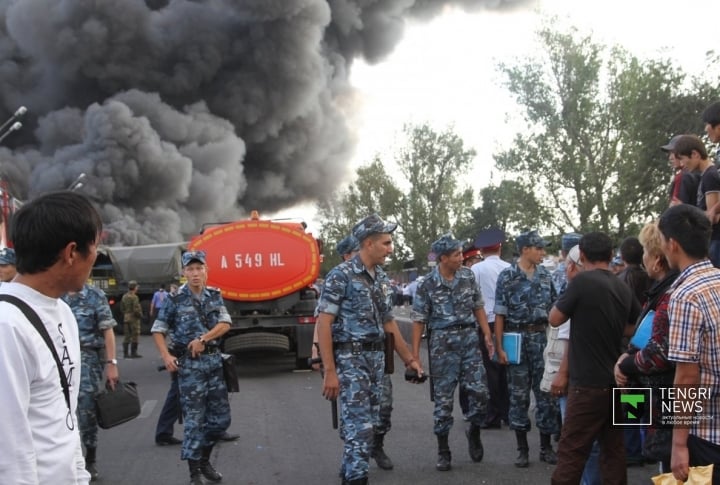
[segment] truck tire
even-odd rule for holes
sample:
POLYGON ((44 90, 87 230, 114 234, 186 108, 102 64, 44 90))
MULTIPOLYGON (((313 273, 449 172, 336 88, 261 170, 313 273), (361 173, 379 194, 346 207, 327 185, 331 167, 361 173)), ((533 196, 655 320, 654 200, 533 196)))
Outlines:
POLYGON ((227 353, 238 353, 256 351, 268 351, 287 352, 290 348, 289 338, 285 335, 277 333, 255 332, 251 332, 227 337, 224 341, 224 351, 227 353))

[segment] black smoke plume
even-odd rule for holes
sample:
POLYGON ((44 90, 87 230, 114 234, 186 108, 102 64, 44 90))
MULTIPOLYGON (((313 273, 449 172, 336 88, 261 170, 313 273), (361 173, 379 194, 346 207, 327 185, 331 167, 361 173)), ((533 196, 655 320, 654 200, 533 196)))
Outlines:
POLYGON ((6 119, 21 105, 28 106, 24 130, 7 138, 5 148, 0 148, 0 168, 18 197, 30 198, 44 192, 65 188, 82 173, 88 174, 81 191, 95 199, 103 214, 110 244, 138 244, 184 240, 204 222, 230 220, 256 208, 267 213, 325 196, 333 186, 344 181, 355 140, 345 115, 353 110, 353 91, 348 79, 353 59, 360 57, 377 63, 400 41, 407 18, 430 18, 449 5, 468 9, 511 9, 526 0, 144 0, 0 0, 0 118, 6 119))

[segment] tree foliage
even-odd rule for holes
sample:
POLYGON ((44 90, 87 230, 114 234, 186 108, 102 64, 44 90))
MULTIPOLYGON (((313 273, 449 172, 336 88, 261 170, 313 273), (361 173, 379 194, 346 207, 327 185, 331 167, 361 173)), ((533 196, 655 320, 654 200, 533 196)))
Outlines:
POLYGON ((355 223, 371 213, 378 212, 384 219, 397 222, 399 226, 394 235, 395 250, 390 269, 400 270, 407 261, 415 259, 417 265, 425 266, 431 242, 440 235, 471 222, 471 212, 474 203, 472 190, 461 183, 475 155, 474 150, 466 148, 462 140, 451 128, 438 132, 427 124, 405 126, 406 145, 399 147, 393 161, 383 161, 379 154, 370 164, 357 168, 355 180, 346 190, 333 194, 329 199, 318 204, 318 215, 322 226, 321 235, 327 243, 325 271, 335 265, 340 259, 333 254, 335 243, 348 234, 355 223), (391 165, 398 166, 400 176, 398 181, 386 172, 385 167, 391 165))
MULTIPOLYGON (((515 63, 499 65, 506 86, 523 109, 524 131, 517 134, 511 147, 495 155, 497 167, 515 181, 489 190, 485 194, 503 200, 502 192, 509 190, 504 199, 513 199, 516 192, 534 193, 540 207, 531 208, 536 218, 535 226, 544 225, 562 232, 567 230, 584 231, 594 229, 622 235, 633 225, 654 217, 667 205, 666 189, 670 176, 665 155, 659 149, 672 135, 680 133, 703 133, 699 114, 717 86, 702 81, 688 89, 685 75, 668 60, 642 60, 617 47, 609 49, 572 29, 568 32, 557 32, 546 26, 537 32, 544 50, 542 58, 526 58, 515 63)), ((525 213, 519 211, 507 224, 526 225, 525 213)))

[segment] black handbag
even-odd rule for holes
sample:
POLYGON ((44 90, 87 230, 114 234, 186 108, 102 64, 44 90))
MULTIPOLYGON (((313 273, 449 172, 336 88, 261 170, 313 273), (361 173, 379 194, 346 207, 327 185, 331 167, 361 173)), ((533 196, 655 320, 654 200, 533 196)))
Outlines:
POLYGON ((228 393, 232 393, 239 392, 239 379, 236 368, 234 355, 230 354, 222 353, 223 374, 228 393))
POLYGON ((96 414, 98 426, 103 429, 108 429, 129 421, 139 416, 141 409, 140 401, 135 382, 122 382, 118 381, 114 390, 108 386, 96 396, 95 402, 96 406, 96 414))

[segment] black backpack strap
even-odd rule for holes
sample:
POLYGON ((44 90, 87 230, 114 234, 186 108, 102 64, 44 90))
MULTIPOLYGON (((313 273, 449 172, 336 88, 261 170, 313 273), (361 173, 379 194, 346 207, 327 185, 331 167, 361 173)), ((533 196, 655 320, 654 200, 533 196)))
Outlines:
POLYGON ((56 363, 64 395, 68 408, 71 409, 70 402, 70 398, 69 385, 57 352, 53 343, 45 327, 36 312, 24 301, 12 295, 0 294, 0 301, 5 301, 18 307, 42 337, 51 352, 56 363))

